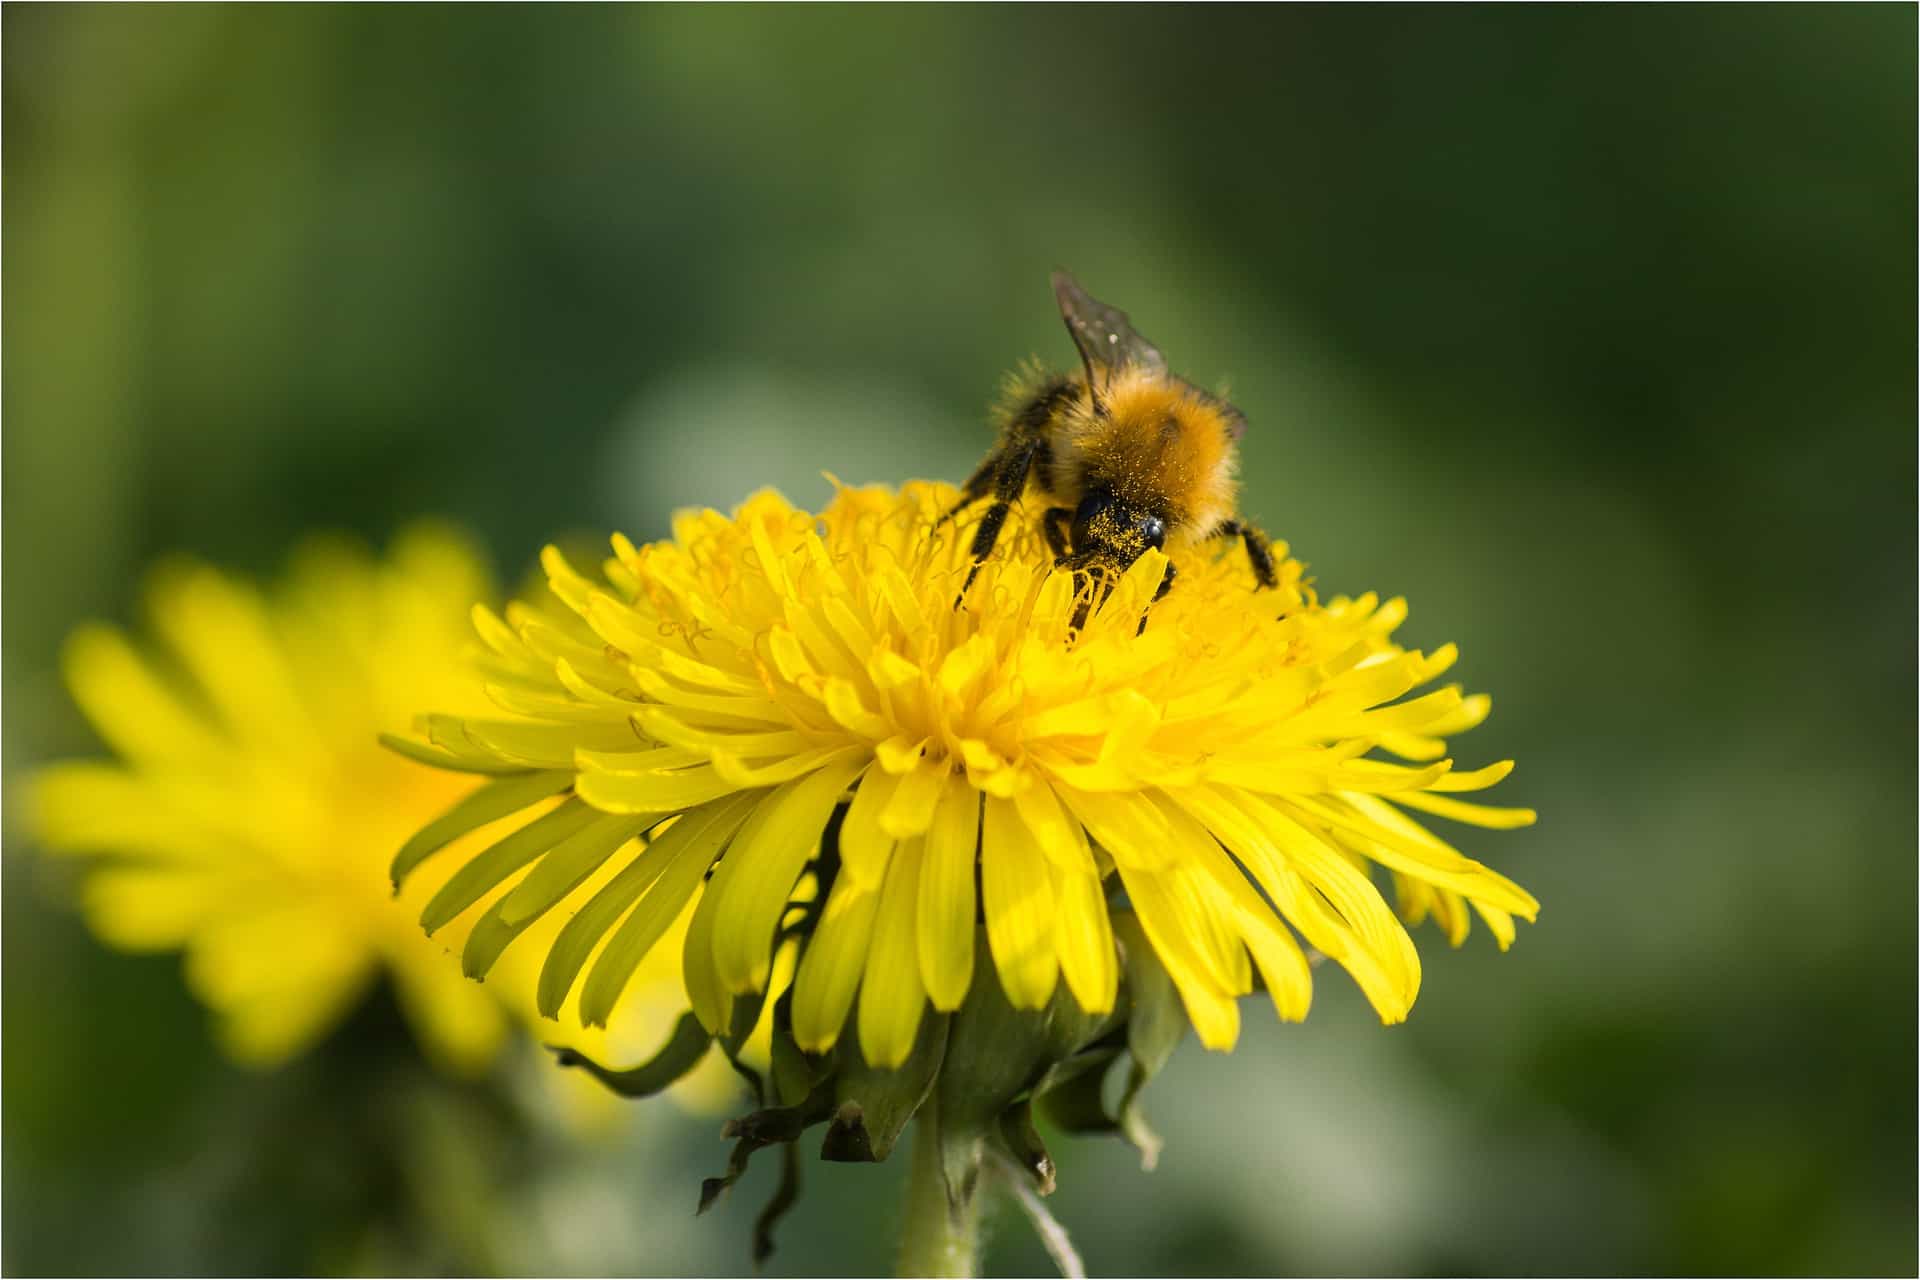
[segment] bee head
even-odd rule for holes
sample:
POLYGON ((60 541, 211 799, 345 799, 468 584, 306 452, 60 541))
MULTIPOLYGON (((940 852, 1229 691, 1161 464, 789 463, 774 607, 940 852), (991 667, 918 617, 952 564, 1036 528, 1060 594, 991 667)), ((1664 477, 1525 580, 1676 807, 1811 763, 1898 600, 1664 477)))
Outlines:
POLYGON ((1164 549, 1167 535, 1167 523, 1159 514, 1123 503, 1109 488, 1090 490, 1082 499, 1074 513, 1071 527, 1072 559, 1082 565, 1099 563, 1121 571, 1129 566, 1147 549, 1164 549))

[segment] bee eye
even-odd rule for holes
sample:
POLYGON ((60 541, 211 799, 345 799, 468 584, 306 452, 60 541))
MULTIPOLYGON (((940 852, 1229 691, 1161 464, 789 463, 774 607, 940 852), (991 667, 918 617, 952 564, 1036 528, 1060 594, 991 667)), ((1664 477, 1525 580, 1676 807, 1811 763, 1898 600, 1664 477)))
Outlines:
POLYGON ((1139 533, 1148 545, 1157 550, 1163 549, 1166 535, 1165 525, 1158 517, 1146 516, 1140 519, 1137 526, 1139 533))
POLYGON ((1090 521, 1109 505, 1110 500, 1104 492, 1094 491, 1085 495, 1078 505, 1074 518, 1075 523, 1083 525, 1090 521))

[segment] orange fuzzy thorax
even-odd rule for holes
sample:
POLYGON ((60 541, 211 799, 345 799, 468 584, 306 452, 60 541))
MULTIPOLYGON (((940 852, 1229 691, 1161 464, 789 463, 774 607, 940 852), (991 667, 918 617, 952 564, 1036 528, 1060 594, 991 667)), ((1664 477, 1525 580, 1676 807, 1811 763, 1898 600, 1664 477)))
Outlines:
POLYGON ((1128 507, 1159 512, 1167 522, 1171 542, 1186 543, 1206 536, 1233 514, 1236 490, 1232 420, 1227 412, 1196 390, 1176 381, 1129 368, 1100 390, 1104 414, 1096 415, 1077 405, 1065 422, 1060 441, 1065 467, 1081 492, 1094 485, 1106 485, 1128 507))

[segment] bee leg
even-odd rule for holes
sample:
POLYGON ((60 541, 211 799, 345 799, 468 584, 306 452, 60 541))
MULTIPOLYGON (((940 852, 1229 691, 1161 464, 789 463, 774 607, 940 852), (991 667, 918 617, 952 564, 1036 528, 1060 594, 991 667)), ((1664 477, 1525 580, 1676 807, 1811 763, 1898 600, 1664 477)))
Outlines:
POLYGON ((1069 555, 1068 530, 1073 514, 1064 507, 1055 507, 1043 512, 1042 530, 1050 549, 1056 557, 1056 565, 1067 560, 1069 555))
POLYGON ((954 604, 955 610, 960 607, 983 562, 991 555, 1012 504, 1025 490, 1029 473, 1039 449, 1039 441, 1020 444, 1007 452, 996 465, 994 475, 994 504, 989 507, 977 528, 971 551, 973 564, 954 604))
MULTIPOLYGON (((1176 575, 1176 567, 1170 560, 1166 566, 1162 579, 1150 603, 1156 603, 1168 594, 1174 582, 1176 575)), ((1147 610, 1143 610, 1135 635, 1143 634, 1149 615, 1147 610)))
POLYGON ((1000 454, 997 450, 983 462, 961 487, 962 495, 959 501, 936 521, 936 527, 942 525, 985 496, 992 486, 995 472, 1000 460, 1000 454))
POLYGON ((1083 629, 1092 606, 1094 592, 1088 588, 1086 571, 1074 570, 1076 603, 1069 627, 1070 633, 1078 633, 1083 629))
POLYGON ((1076 633, 1082 630, 1091 611, 1104 605, 1114 587, 1114 581, 1101 566, 1080 558, 1079 564, 1072 564, 1074 585, 1077 601, 1069 629, 1076 633))
POLYGON ((1251 525, 1237 520, 1227 520, 1218 525, 1209 536, 1214 537, 1237 537, 1241 538, 1260 589, 1271 589, 1277 586, 1277 576, 1269 542, 1262 533, 1251 525))

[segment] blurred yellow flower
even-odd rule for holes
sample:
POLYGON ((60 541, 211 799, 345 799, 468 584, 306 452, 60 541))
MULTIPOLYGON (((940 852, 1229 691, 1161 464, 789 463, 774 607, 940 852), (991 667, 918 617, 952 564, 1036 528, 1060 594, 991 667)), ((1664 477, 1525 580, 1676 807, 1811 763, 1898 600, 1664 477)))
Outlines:
MULTIPOLYGON (((523 926, 584 878, 619 868, 606 889, 567 924, 544 960, 542 1008, 556 1012, 578 986, 582 1020, 600 1024, 673 922, 695 903, 683 950, 687 993, 705 1027, 726 1027, 733 999, 765 990, 783 939, 812 925, 791 989, 791 1035, 810 1054, 830 1050, 851 1018, 865 1059, 885 1068, 909 1059, 925 1009, 958 1010, 974 978, 977 920, 1006 997, 1019 1009, 1043 1009, 1061 983, 1089 1014, 1113 1009, 1121 979, 1109 903, 1123 894, 1206 1046, 1230 1049, 1257 972, 1282 1019, 1303 1018, 1311 996, 1309 946, 1346 968, 1387 1023, 1405 1018, 1420 986, 1420 958, 1373 878, 1384 869, 1406 921, 1434 917, 1457 944, 1477 912, 1503 949, 1538 906, 1529 894, 1428 831, 1408 810, 1492 828, 1525 825, 1534 815, 1455 799, 1504 778, 1511 762, 1456 771, 1443 740, 1480 722, 1489 703, 1451 686, 1406 698, 1450 667, 1456 651, 1411 652, 1390 639, 1406 608, 1369 597, 1317 602, 1282 545, 1280 589, 1256 593, 1243 557, 1183 552, 1177 588, 1147 611, 1166 559, 1143 555, 1076 634, 1074 576, 1057 571, 1030 520, 987 562, 959 609, 953 603, 969 567, 966 532, 936 522, 957 496, 949 486, 843 489, 820 517, 762 492, 729 517, 710 511, 679 515, 672 541, 637 547, 618 535, 600 587, 547 550, 549 586, 591 631, 571 634, 525 606, 477 614, 497 716, 430 715, 421 751, 452 767, 518 770, 494 783, 489 818, 570 790, 564 807, 529 826, 513 867, 539 857, 507 917, 523 926), (796 883, 826 886, 817 921, 793 910, 796 883), (1368 758, 1379 747, 1409 764, 1368 758), (653 829, 645 850, 624 841, 653 829)), ((414 843, 395 864, 401 876, 459 828, 453 823, 414 843)))
MULTIPOLYGON (((189 986, 216 1013, 219 1039, 238 1060, 267 1066, 297 1054, 333 1026, 382 973, 389 977, 424 1049, 442 1067, 473 1073, 491 1061, 516 1013, 533 1022, 531 968, 484 987, 464 977, 448 941, 424 937, 418 920, 440 886, 423 876, 396 898, 386 868, 395 845, 473 790, 476 780, 421 766, 381 746, 381 733, 405 729, 422 703, 478 711, 485 699, 458 651, 467 640, 471 607, 494 591, 481 557, 463 537, 446 527, 421 525, 400 536, 384 562, 345 542, 318 540, 301 549, 284 581, 266 593, 205 565, 175 561, 153 573, 145 603, 160 644, 144 650, 114 627, 83 626, 63 654, 66 678, 78 705, 119 759, 52 764, 29 780, 29 823, 47 850, 87 858, 80 889, 85 916, 104 942, 129 950, 183 950, 189 986)), ((684 1007, 676 953, 663 950, 642 974, 609 1031, 586 1034, 546 1022, 537 1034, 615 1060, 644 1056, 661 1042, 684 1007)), ((485 826, 468 838, 484 848, 485 826)))

